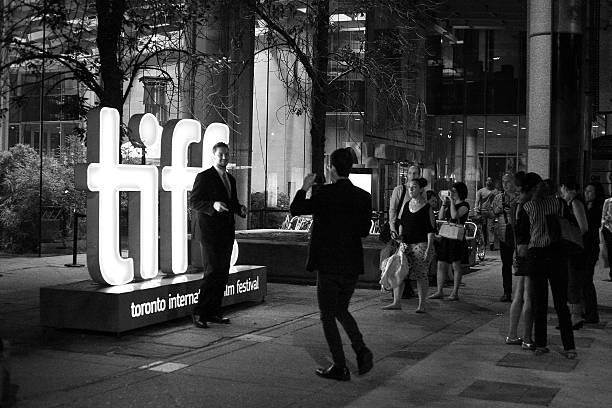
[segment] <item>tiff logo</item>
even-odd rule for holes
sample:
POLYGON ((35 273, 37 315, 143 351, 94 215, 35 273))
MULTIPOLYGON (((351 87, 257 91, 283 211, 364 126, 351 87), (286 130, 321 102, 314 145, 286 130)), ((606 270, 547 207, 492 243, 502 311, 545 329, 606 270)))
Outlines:
MULTIPOLYGON (((87 150, 87 164, 78 165, 75 174, 77 188, 88 190, 87 209, 87 266, 93 281, 108 285, 122 285, 135 280, 146 280, 156 277, 160 269, 165 274, 181 274, 186 272, 188 266, 187 205, 187 192, 191 190, 196 176, 204 168, 188 166, 188 149, 190 144, 201 142, 201 126, 198 121, 189 119, 171 120, 162 129, 152 114, 136 114, 129 120, 130 138, 150 148, 161 136, 160 170, 154 165, 119 164, 120 118, 116 108, 95 108, 88 113, 87 150), (129 191, 129 258, 122 258, 119 249, 119 191, 129 191)), ((221 141, 229 144, 229 129, 225 124, 213 123, 207 127, 202 145, 202 158, 211 157, 212 145, 221 141)), ((235 242, 232 264, 237 257, 237 246, 235 242)), ((211 163, 204 158, 203 165, 211 163)))

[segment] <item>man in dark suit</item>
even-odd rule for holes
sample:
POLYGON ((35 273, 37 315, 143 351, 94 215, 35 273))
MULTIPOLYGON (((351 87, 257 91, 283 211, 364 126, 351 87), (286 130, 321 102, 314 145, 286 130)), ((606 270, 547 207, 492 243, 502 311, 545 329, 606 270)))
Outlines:
POLYGON ((348 149, 339 149, 330 154, 332 184, 322 186, 310 199, 306 199, 306 193, 314 183, 316 175, 310 174, 306 176, 302 187, 296 194, 290 208, 292 215, 313 214, 313 221, 307 265, 307 270, 317 272, 317 296, 324 333, 332 355, 333 363, 330 367, 317 369, 316 374, 322 377, 344 381, 350 380, 350 373, 346 365, 340 334, 336 323, 336 319, 340 322, 350 339, 357 358, 359 374, 366 374, 373 366, 373 353, 366 347, 356 321, 347 310, 359 276, 364 272, 363 248, 361 238, 368 235, 371 224, 372 207, 370 194, 352 184, 348 177, 352 164, 352 157, 348 149))
POLYGON ((197 175, 192 190, 190 200, 190 206, 195 212, 193 233, 200 244, 204 269, 204 276, 197 304, 192 315, 195 327, 208 328, 207 322, 221 323, 228 324, 230 319, 222 317, 221 304, 229 274, 230 261, 235 235, 235 226, 234 213, 246 218, 246 207, 238 202, 236 190, 236 182, 233 176, 227 173, 226 168, 229 161, 229 149, 227 144, 221 142, 214 145, 213 150, 213 166, 197 175))

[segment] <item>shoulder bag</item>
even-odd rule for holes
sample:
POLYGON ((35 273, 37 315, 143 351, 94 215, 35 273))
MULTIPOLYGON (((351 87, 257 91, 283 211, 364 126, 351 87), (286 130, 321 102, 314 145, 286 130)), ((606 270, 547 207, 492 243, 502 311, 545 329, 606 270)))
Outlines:
POLYGON ((565 251, 569 254, 574 254, 580 252, 584 249, 583 237, 579 227, 571 223, 565 216, 565 204, 558 202, 562 207, 562 215, 550 214, 546 216, 546 229, 553 244, 560 244, 565 251))
MULTIPOLYGON (((379 236, 379 240, 384 243, 388 243, 391 239, 391 231, 389 221, 386 221, 381 228, 379 236)), ((406 188, 404 184, 402 184, 402 192, 400 197, 398 209, 397 207, 396 212, 397 213, 400 211, 405 197, 406 192, 406 188)), ((396 219, 396 231, 397 227, 399 219, 396 219)))

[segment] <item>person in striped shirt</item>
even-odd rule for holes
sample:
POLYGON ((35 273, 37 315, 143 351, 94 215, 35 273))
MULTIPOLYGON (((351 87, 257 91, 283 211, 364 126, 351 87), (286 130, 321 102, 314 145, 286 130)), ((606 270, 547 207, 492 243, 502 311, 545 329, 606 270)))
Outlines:
POLYGON ((547 216, 559 216, 563 215, 562 204, 555 194, 555 190, 548 181, 540 181, 535 189, 531 200, 523 206, 529 220, 530 232, 530 239, 527 253, 529 273, 533 286, 534 339, 536 355, 548 353, 547 338, 548 287, 549 283, 553 298, 553 302, 558 318, 562 341, 564 349, 562 353, 565 357, 572 359, 576 358, 575 343, 570 314, 567 302, 568 273, 567 268, 567 260, 560 246, 553 242, 546 226, 547 216))

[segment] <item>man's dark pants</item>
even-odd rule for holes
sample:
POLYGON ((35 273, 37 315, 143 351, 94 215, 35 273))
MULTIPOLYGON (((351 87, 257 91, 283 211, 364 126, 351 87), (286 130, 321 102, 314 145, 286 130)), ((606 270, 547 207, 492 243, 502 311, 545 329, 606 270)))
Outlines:
POLYGON ((552 293, 554 307, 557 313, 562 341, 565 350, 571 350, 575 348, 571 318, 567 302, 568 275, 567 266, 567 258, 563 256, 559 249, 551 247, 543 248, 530 248, 528 252, 529 272, 533 285, 533 289, 534 337, 536 347, 545 347, 547 343, 548 282, 552 293))
POLYGON ((206 241, 200 243, 204 273, 197 305, 194 309, 194 313, 204 318, 216 316, 221 316, 221 304, 229 276, 230 260, 233 247, 233 237, 231 240, 227 239, 212 242, 206 241))
POLYGON ((504 294, 512 295, 512 269, 514 249, 514 245, 509 245, 504 242, 500 240, 500 252, 502 264, 502 268, 503 288, 504 294))
POLYGON ((591 248, 587 249, 586 256, 587 260, 586 263, 585 278, 583 288, 584 316, 586 320, 592 322, 599 321, 599 317, 596 291, 593 280, 595 268, 599 255, 599 246, 594 246, 591 248))
POLYGON ((348 336, 352 344, 353 349, 357 352, 365 346, 362 335, 355 320, 348 310, 349 304, 357 282, 358 277, 353 275, 332 274, 319 271, 317 274, 317 292, 320 315, 326 340, 331 352, 334 364, 343 367, 346 365, 345 356, 343 350, 341 337, 336 323, 336 319, 340 322, 348 336))

